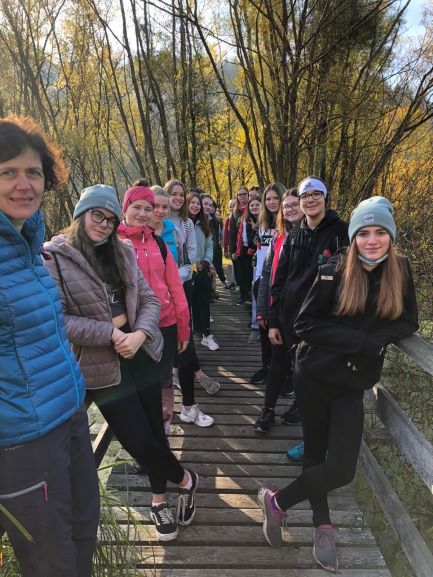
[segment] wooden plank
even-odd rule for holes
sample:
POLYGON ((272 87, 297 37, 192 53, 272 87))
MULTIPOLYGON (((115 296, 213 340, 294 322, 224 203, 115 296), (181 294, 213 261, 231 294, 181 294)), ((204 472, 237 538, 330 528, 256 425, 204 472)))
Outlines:
MULTIPOLYGON (((249 453, 240 451, 234 452, 230 452, 190 450, 186 448, 182 448, 177 450, 171 450, 182 463, 207 463, 211 464, 216 463, 225 464, 223 463, 246 464, 275 464, 284 465, 288 467, 295 467, 295 465, 290 464, 287 459, 285 452, 276 453, 266 452, 249 453)), ((123 460, 132 458, 122 449, 119 453, 119 459, 123 460)), ((288 446, 291 444, 288 441, 288 446)))
MULTIPOLYGON (((175 422, 170 432, 170 444, 172 438, 181 436, 185 438, 192 437, 199 437, 203 439, 211 437, 221 437, 234 439, 237 438, 246 438, 250 439, 253 434, 259 439, 263 440, 263 435, 258 433, 254 433, 251 425, 235 425, 215 424, 210 427, 198 429, 194 424, 188 424, 182 423, 181 425, 175 422)), ((279 425, 272 428, 266 436, 266 440, 273 439, 280 439, 286 442, 288 438, 302 440, 303 436, 301 426, 295 426, 291 427, 279 425)))
POLYGON ((101 463, 109 445, 113 437, 112 431, 111 430, 105 421, 100 428, 98 433, 96 437, 92 443, 92 449, 95 460, 96 466, 98 468, 101 463))
MULTIPOLYGON (((197 507, 208 510, 211 509, 224 509, 227 507, 233 507, 233 509, 257 509, 257 490, 250 493, 226 492, 213 492, 209 490, 207 493, 199 493, 197 497, 197 507)), ((127 478, 130 482, 121 480, 121 475, 113 475, 113 479, 109 483, 109 489, 116 490, 116 494, 120 499, 124 490, 124 499, 127 499, 130 505, 137 506, 149 506, 151 502, 150 488, 148 482, 141 477, 141 484, 137 484, 132 480, 132 476, 127 478)), ((358 505, 352 495, 348 494, 329 496, 329 502, 333 511, 344 511, 353 513, 359 516, 361 515, 358 505)), ((177 501, 177 488, 173 487, 169 487, 167 491, 168 499, 175 505, 177 501)), ((310 510, 310 505, 307 500, 296 505, 296 509, 301 510, 310 510)))
POLYGON ((425 371, 431 375, 433 375, 433 344, 422 338, 420 335, 415 334, 408 338, 398 342, 397 346, 411 358, 425 371))
POLYGON ((375 402, 376 410, 387 430, 391 435, 405 456, 415 469, 420 477, 431 492, 433 492, 433 446, 417 428, 413 422, 401 408, 389 392, 380 385, 376 385, 373 390, 370 396, 375 402))
MULTIPOLYGON (((218 543, 218 546, 225 545, 232 545, 236 542, 237 546, 250 546, 254 544, 264 546, 264 536, 261 524, 238 526, 217 525, 205 526, 196 523, 186 530, 180 531, 175 543, 177 545, 183 544, 200 546, 211 542, 218 543)), ((351 528, 343 527, 337 529, 335 533, 337 546, 355 546, 360 547, 375 546, 375 540, 370 530, 361 530, 355 531, 351 528)), ((136 527, 130 526, 125 526, 125 532, 129 539, 142 544, 153 543, 160 545, 153 523, 146 525, 141 524, 136 527)), ((312 527, 283 527, 282 534, 284 543, 299 546, 309 546, 312 541, 312 527)), ((166 545, 173 546, 173 542, 166 545)))
POLYGON ((363 442, 361 448, 360 459, 364 469, 365 474, 383 511, 397 535, 401 546, 413 570, 416 577, 432 577, 433 569, 433 555, 428 548, 388 480, 380 468, 375 458, 367 445, 363 442))
MULTIPOLYGON (((326 575, 322 569, 308 569, 286 568, 281 569, 269 568, 256 569, 230 568, 219 568, 217 569, 207 568, 205 575, 202 569, 197 569, 186 567, 178 569, 177 568, 161 569, 157 568, 152 571, 152 577, 323 577, 326 575)), ((387 568, 375 568, 373 576, 371 569, 340 569, 338 571, 338 577, 392 577, 387 568)), ((138 570, 135 575, 149 577, 147 570, 142 571, 138 570)))
MULTIPOLYGON (((299 475, 302 469, 300 466, 292 465, 288 463, 285 465, 265 464, 257 464, 253 465, 247 464, 236 464, 230 461, 223 463, 218 462, 214 463, 205 462, 203 458, 194 462, 193 470, 201 476, 224 477, 268 477, 274 479, 283 479, 295 477, 299 475)), ((113 467, 112 472, 122 474, 134 474, 132 467, 126 465, 126 470, 124 463, 113 467)), ((182 457, 182 464, 187 466, 187 456, 182 457)))
MULTIPOLYGON (((312 568, 316 566, 311 554, 311 547, 297 547, 292 545, 276 549, 265 545, 261 547, 254 545, 250 547, 224 546, 201 546, 177 545, 176 541, 166 549, 161 546, 136 546, 142 560, 139 566, 153 567, 156 565, 167 568, 182 567, 191 567, 192 559, 195 567, 204 569, 223 566, 238 567, 246 567, 250 566, 253 552, 254 568, 278 567, 283 568, 312 568)), ((376 547, 340 547, 338 554, 341 568, 368 568, 372 570, 385 567, 383 558, 376 547)))
MULTIPOLYGON (((221 524, 239 526, 255 524, 261 525, 263 521, 263 514, 257 507, 253 508, 236 508, 232 499, 227 502, 225 508, 212 508, 209 516, 209 509, 198 507, 194 521, 194 525, 198 525, 203 526, 207 525, 211 526, 221 524)), ((332 511, 332 516, 333 524, 338 527, 349 527, 355 532, 363 529, 364 524, 362 515, 355 511, 341 510, 332 511)), ((286 522, 288 526, 308 526, 311 531, 312 523, 312 515, 311 510, 294 508, 286 512, 286 522)), ((138 522, 151 523, 148 505, 134 504, 129 498, 130 512, 138 522)), ((120 507, 116 509, 116 516, 120 522, 126 523, 128 519, 125 510, 120 507)), ((113 495, 119 498, 127 499, 125 493, 118 493, 114 492, 113 495)), ((171 506, 175 507, 174 500, 171 506)), ((130 493, 134 497, 134 493, 130 493)))

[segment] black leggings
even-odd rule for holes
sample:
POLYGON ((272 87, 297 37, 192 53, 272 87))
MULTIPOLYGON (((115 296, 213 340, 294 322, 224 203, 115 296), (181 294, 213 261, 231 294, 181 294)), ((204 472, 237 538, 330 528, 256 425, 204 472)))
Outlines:
POLYGON ((212 282, 210 277, 207 271, 201 270, 194 274, 193 283, 192 302, 193 324, 194 330, 205 336, 210 335, 210 298, 212 282))
POLYGON ((284 384, 288 383, 287 392, 293 391, 292 378, 292 368, 295 358, 295 344, 298 342, 296 337, 291 338, 288 344, 289 337, 283 337, 284 345, 271 345, 271 359, 267 374, 265 393, 265 398, 264 407, 274 409, 276 405, 284 384))
POLYGON ((88 391, 89 396, 96 404, 119 442, 133 458, 141 464, 148 475, 152 492, 156 494, 163 494, 166 490, 167 480, 179 485, 184 476, 184 469, 170 450, 164 430, 162 415, 161 383, 157 381, 150 383, 145 383, 147 371, 152 372, 151 361, 143 350, 139 349, 133 359, 126 359, 120 357, 121 380, 120 385, 88 391))
POLYGON ((217 273, 218 277, 223 284, 226 283, 226 278, 222 262, 222 257, 223 255, 222 248, 219 244, 215 244, 213 248, 214 248, 213 257, 213 264, 217 273))
MULTIPOLYGON (((184 406, 192 406, 195 402, 194 384, 195 372, 200 371, 200 366, 195 347, 192 331, 191 332, 187 348, 184 352, 177 356, 178 376, 182 394, 182 402, 184 406)), ((192 279, 183 284, 184 290, 188 303, 191 307, 193 284, 192 279)))
POLYGON ((252 282, 253 275, 252 262, 253 255, 247 254, 247 248, 243 246, 241 257, 240 255, 236 261, 237 263, 237 281, 239 286, 241 299, 245 302, 247 300, 251 298, 252 282))
POLYGON ((343 390, 339 393, 331 392, 327 384, 316 379, 297 367, 293 376, 297 402, 301 413, 304 436, 304 459, 303 472, 295 481, 277 493, 276 498, 277 504, 284 510, 308 499, 313 511, 313 522, 315 527, 322 524, 331 524, 327 496, 330 491, 350 483, 355 475, 363 429, 363 392, 343 390))

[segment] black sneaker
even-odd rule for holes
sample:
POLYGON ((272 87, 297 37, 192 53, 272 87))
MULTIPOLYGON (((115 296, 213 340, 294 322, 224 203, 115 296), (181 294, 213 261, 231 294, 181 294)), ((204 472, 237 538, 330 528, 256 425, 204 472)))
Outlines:
POLYGON ((189 489, 179 488, 179 494, 177 508, 177 521, 179 525, 187 526, 191 523, 195 515, 195 494, 197 490, 199 477, 197 473, 190 471, 189 472, 192 478, 192 487, 189 489))
POLYGON ((295 425, 300 423, 301 422, 301 418, 298 407, 297 408, 296 402, 294 402, 288 411, 287 411, 281 415, 281 420, 286 424, 291 425, 295 425))
POLYGON ((259 416, 254 425, 254 431, 262 433, 267 433, 270 429, 274 422, 275 414, 273 409, 263 408, 259 416))
POLYGON ((176 520, 174 519, 171 511, 167 503, 164 502, 156 506, 151 506, 150 516, 156 528, 156 532, 159 540, 164 541, 170 541, 175 539, 178 534, 178 528, 176 520))
POLYGON ((254 373, 250 379, 251 384, 262 384, 265 380, 267 373, 267 368, 263 367, 260 369, 255 373, 254 373))

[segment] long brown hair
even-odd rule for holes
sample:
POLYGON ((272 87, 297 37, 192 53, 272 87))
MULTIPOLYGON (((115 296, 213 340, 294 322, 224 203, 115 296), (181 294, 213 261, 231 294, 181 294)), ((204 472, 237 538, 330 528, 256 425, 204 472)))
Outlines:
MULTIPOLYGON (((368 277, 358 257, 358 250, 355 241, 351 244, 346 256, 341 258, 338 269, 343 271, 339 291, 336 314, 346 316, 353 316, 364 313, 368 290, 368 277)), ((379 318, 394 320, 400 317, 403 311, 404 305, 403 299, 406 276, 403 259, 397 252, 391 240, 387 259, 383 265, 376 313, 379 318)))
POLYGON ((184 192, 185 199, 184 203, 179 211, 179 217, 182 221, 186 221, 188 218, 188 204, 186 199, 187 195, 185 187, 183 183, 179 180, 175 179, 171 179, 163 186, 164 190, 170 198, 173 189, 175 185, 181 186, 184 192))
POLYGON ((200 193, 195 192, 189 192, 186 199, 186 205, 189 211, 189 205, 191 201, 194 197, 198 199, 200 203, 200 211, 196 217, 192 218, 193 222, 199 222, 202 230, 206 238, 210 235, 211 231, 210 230, 210 226, 208 217, 204 214, 202 202, 200 193))
POLYGON ((267 209, 266 204, 266 199, 267 193, 271 191, 275 192, 278 196, 280 201, 280 209, 281 207, 282 197, 286 189, 281 183, 275 182, 270 184, 265 188, 261 202, 261 206, 260 213, 258 219, 260 229, 265 231, 275 227, 276 225, 276 217, 267 209))
POLYGON ((124 268, 124 260, 121 248, 121 241, 117 237, 115 227, 104 245, 96 246, 92 243, 85 232, 84 224, 85 216, 84 212, 66 228, 60 232, 64 235, 66 243, 70 245, 81 253, 103 282, 108 283, 114 287, 118 287, 124 291, 126 285, 122 275, 124 268))

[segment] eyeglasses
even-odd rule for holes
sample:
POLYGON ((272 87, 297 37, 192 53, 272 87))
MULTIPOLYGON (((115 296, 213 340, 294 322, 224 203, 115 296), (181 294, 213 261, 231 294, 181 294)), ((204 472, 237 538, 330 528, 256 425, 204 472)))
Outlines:
POLYGON ((298 204, 300 203, 295 203, 297 204, 289 205, 284 204, 282 208, 287 211, 292 212, 294 212, 298 210, 300 205, 298 204))
POLYGON ((91 214, 91 219, 94 223, 101 224, 105 221, 107 222, 107 227, 112 230, 115 226, 117 222, 117 218, 115 217, 107 217, 101 212, 97 210, 91 209, 90 208, 88 212, 91 214))
POLYGON ((319 191, 314 191, 310 193, 306 193, 299 197, 300 202, 305 202, 311 199, 314 200, 319 200, 323 195, 323 193, 319 191))

